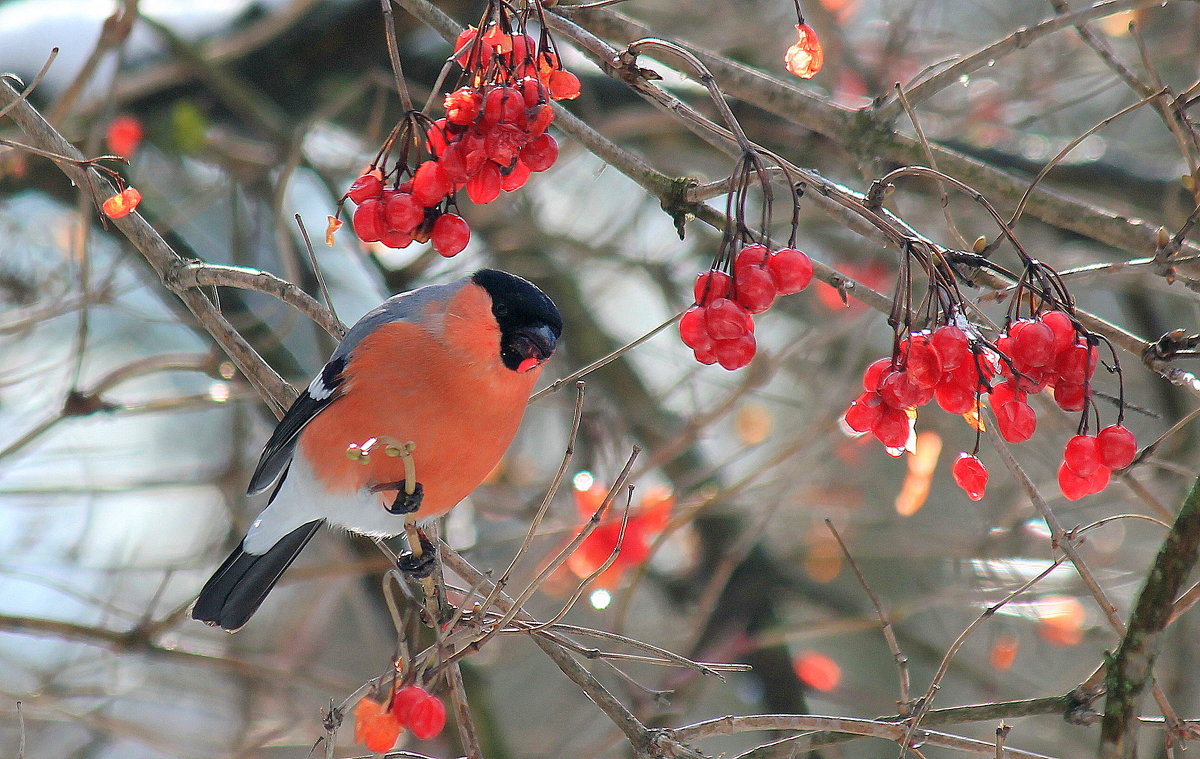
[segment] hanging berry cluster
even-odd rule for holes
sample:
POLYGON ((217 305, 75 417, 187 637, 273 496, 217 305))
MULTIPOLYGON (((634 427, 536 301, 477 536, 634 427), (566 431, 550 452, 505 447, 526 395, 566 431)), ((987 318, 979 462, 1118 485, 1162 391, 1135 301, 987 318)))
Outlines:
MULTIPOLYGON (((777 296, 798 293, 809 285, 813 272, 812 262, 806 254, 795 248, 796 220, 794 215, 789 246, 772 252, 765 244, 755 242, 744 222, 746 194, 752 174, 764 177, 763 168, 756 153, 748 152, 740 161, 738 171, 734 172, 727 210, 728 225, 719 253, 710 269, 697 275, 693 290, 695 304, 684 313, 679 324, 680 337, 684 344, 691 348, 697 361, 706 365, 718 363, 727 370, 736 370, 749 364, 756 352, 753 315, 765 312, 773 305, 777 296)), ((762 229, 769 228, 770 186, 764 179, 762 184, 764 196, 762 229)))
POLYGON ((581 94, 578 77, 562 68, 553 42, 543 22, 537 40, 525 31, 532 12, 541 20, 542 7, 535 1, 519 12, 499 0, 490 0, 480 25, 463 31, 456 42, 454 59, 462 69, 459 87, 443 98, 445 116, 434 121, 418 113, 409 113, 393 131, 367 172, 353 183, 346 196, 358 205, 353 217, 354 233, 365 242, 380 242, 394 249, 429 240, 440 255, 451 257, 465 248, 471 234, 467 221, 450 209, 457 210, 457 192, 463 189, 474 204, 487 204, 504 192, 521 188, 532 174, 550 168, 558 157, 558 144, 546 130, 555 118, 551 100, 573 99, 581 94), (427 160, 410 162, 410 152, 418 143, 427 160))
MULTIPOLYGON (((910 248, 900 275, 890 321, 896 334, 892 356, 875 361, 863 372, 863 392, 850 405, 843 419, 853 431, 873 434, 886 448, 899 454, 907 445, 918 408, 933 401, 946 412, 965 415, 977 429, 975 452, 960 454, 951 471, 955 481, 973 501, 985 495, 988 473, 978 456, 979 412, 985 395, 1001 438, 1012 444, 1031 439, 1037 428, 1037 415, 1028 397, 1049 389, 1056 404, 1064 411, 1081 412, 1078 434, 1067 443, 1058 477, 1062 493, 1071 501, 1106 488, 1112 470, 1130 465, 1137 447, 1133 434, 1122 425, 1124 411, 1123 392, 1118 398, 1117 421, 1094 436, 1087 434, 1093 423, 1099 427, 1099 410, 1094 401, 1092 381, 1098 364, 1098 347, 1104 338, 1085 329, 1075 316, 1073 300, 1057 274, 1046 265, 1023 256, 1026 267, 1016 286, 1005 324, 992 343, 965 316, 964 302, 951 270, 940 256, 928 256, 910 248), (914 260, 924 268, 931 282, 925 303, 913 310, 911 271, 914 260), (915 311, 929 327, 914 331, 915 311)), ((1119 362, 1112 348, 1112 370, 1120 381, 1119 362)))
POLYGON ((355 741, 362 744, 371 752, 382 753, 392 750, 404 728, 410 729, 417 739, 426 740, 437 736, 445 726, 446 712, 443 702, 418 685, 409 685, 399 689, 392 695, 389 705, 368 697, 361 699, 355 709, 355 741))

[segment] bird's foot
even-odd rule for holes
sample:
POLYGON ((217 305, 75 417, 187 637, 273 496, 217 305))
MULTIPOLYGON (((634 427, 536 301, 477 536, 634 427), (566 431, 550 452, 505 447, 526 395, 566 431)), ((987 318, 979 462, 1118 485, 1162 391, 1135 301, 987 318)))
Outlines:
POLYGON ((422 531, 415 530, 419 540, 420 552, 407 551, 399 555, 397 559, 397 568, 407 576, 417 579, 423 579, 429 577, 435 568, 436 560, 436 547, 422 531))
POLYGON ((421 483, 417 482, 411 495, 406 492, 406 484, 404 480, 375 486, 371 489, 376 492, 397 489, 397 495, 391 504, 384 507, 391 514, 403 515, 415 513, 420 507, 423 499, 423 487, 421 483))

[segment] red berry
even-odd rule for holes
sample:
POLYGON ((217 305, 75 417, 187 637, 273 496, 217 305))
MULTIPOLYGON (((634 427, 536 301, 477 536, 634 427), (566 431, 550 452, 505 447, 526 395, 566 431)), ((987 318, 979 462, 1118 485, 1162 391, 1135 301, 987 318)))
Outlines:
POLYGON ((954 414, 965 414, 973 410, 975 406, 975 394, 973 390, 959 384, 949 383, 939 383, 935 389, 935 398, 937 403, 944 411, 954 414))
POLYGON ((907 414, 902 410, 886 406, 872 430, 878 440, 887 448, 903 448, 907 444, 911 428, 910 421, 907 414))
POLYGON ((470 238, 470 229, 468 223, 461 217, 452 213, 447 213, 442 215, 434 222, 430 239, 435 250, 444 257, 451 257, 462 251, 466 246, 470 238))
POLYGON ((346 195, 351 200, 357 204, 360 204, 369 199, 378 198, 382 191, 382 182, 380 178, 374 174, 364 174, 354 181, 351 185, 346 195))
POLYGON ((438 697, 426 693, 424 698, 413 706, 409 712, 406 724, 412 731, 414 736, 421 740, 426 740, 437 736, 445 726, 446 720, 446 711, 443 703, 438 697))
POLYGON ((473 27, 467 27, 456 39, 454 50, 459 52, 455 58, 459 65, 465 68, 486 64, 491 58, 493 54, 492 46, 482 41, 477 39, 477 30, 473 27), (478 45, 478 52, 475 51, 478 45))
POLYGON ((524 104, 527 109, 532 108, 540 103, 544 103, 548 97, 548 93, 544 85, 536 77, 526 77, 517 82, 517 87, 522 93, 524 104))
POLYGON ((101 205, 101 209, 106 216, 112 219, 122 218, 134 211, 142 200, 142 194, 135 187, 128 187, 120 192, 107 198, 101 205))
POLYGON ((517 127, 509 124, 500 124, 489 129, 485 135, 484 148, 488 158, 501 166, 510 166, 528 141, 527 135, 517 127))
POLYGON ((357 236, 364 242, 378 242, 388 230, 384 214, 383 204, 378 199, 366 199, 358 206, 353 215, 353 227, 357 236))
POLYGON ((426 132, 427 142, 427 147, 432 154, 440 157, 447 146, 449 142, 447 129, 448 119, 442 118, 434 122, 426 132))
POLYGON ((1056 358, 1054 366, 1054 372, 1069 384, 1082 384, 1093 375, 1097 360, 1097 352, 1095 347, 1090 347, 1081 339, 1061 353, 1056 358))
POLYGON ((715 299, 728 297, 729 291, 733 280, 727 273, 713 269, 699 274, 695 281, 693 290, 696 303, 702 306, 715 299))
POLYGON ((1012 382, 1005 381, 997 383, 993 386, 990 392, 990 403, 995 410, 1008 403, 1015 401, 1025 401, 1025 394, 1016 390, 1012 382))
POLYGON ((869 432, 874 428, 886 408, 879 393, 874 391, 864 393, 851 403, 844 416, 847 426, 858 432, 869 432))
POLYGON ((424 220, 424 210, 413 198, 411 194, 398 192, 391 195, 384 206, 386 224, 390 230, 411 230, 424 220))
POLYGON ((907 372, 901 371, 894 371, 884 376, 880 386, 880 392, 885 403, 892 408, 905 409, 922 405, 933 398, 933 388, 924 388, 913 382, 907 372))
POLYGON ((863 377, 863 384, 864 390, 873 392, 878 390, 881 383, 887 372, 892 371, 892 362, 890 358, 881 358, 871 363, 864 372, 863 377))
POLYGON ((811 259, 804 252, 791 248, 784 248, 774 253, 768 260, 766 265, 776 286, 779 295, 787 295, 797 293, 805 289, 811 281, 813 273, 813 267, 811 259))
MULTIPOLYGON (((454 183, 464 182, 473 174, 468 166, 467 160, 463 143, 457 142, 447 146, 442 152, 438 162, 447 178, 454 183)), ((476 170, 482 165, 482 161, 474 161, 476 170)))
POLYGON ((1009 443, 1019 443, 1029 439, 1034 433, 1036 429, 1036 414, 1034 410, 1029 404, 1022 401, 1015 400, 994 408, 998 429, 1002 437, 1009 443))
POLYGON ((472 202, 481 205, 489 203, 496 199, 500 194, 502 180, 499 166, 489 160, 482 167, 477 174, 466 182, 466 191, 472 202))
POLYGON ((569 100, 577 98, 581 92, 580 80, 572 73, 562 68, 550 74, 547 84, 552 100, 569 100))
POLYGON ((969 362, 973 364, 971 353, 966 335, 959 327, 952 325, 944 325, 934 331, 931 336, 931 341, 941 361, 943 371, 955 369, 969 362))
POLYGON ((1053 330, 1047 325, 1039 321, 1022 321, 1014 324, 1009 328, 1013 343, 1010 355, 1018 369, 1043 367, 1053 362, 1055 355, 1054 347, 1055 337, 1053 330))
POLYGON ((448 122, 460 125, 464 125, 472 123, 478 115, 483 101, 482 95, 472 87, 462 87, 446 95, 443 102, 448 122))
POLYGON ((752 269, 764 269, 771 253, 765 246, 758 244, 752 244, 744 247, 735 255, 733 266, 735 280, 740 279, 744 271, 752 269))
POLYGON ((752 333, 747 332, 740 336, 732 339, 717 339, 713 349, 719 363, 724 369, 732 371, 748 365, 754 357, 756 350, 756 342, 752 333))
POLYGON ((938 384, 942 375, 942 367, 939 355, 930 342, 928 335, 914 335, 901 347, 902 352, 906 354, 905 367, 906 372, 914 383, 924 388, 931 388, 938 384))
POLYGON ((1076 435, 1069 440, 1064 449, 1063 462, 1076 474, 1085 478, 1092 474, 1101 464, 1096 438, 1088 435, 1076 435))
POLYGON ((1123 426, 1113 425, 1101 430, 1096 437, 1098 457, 1101 463, 1111 469, 1122 469, 1130 465, 1135 457, 1137 448, 1136 439, 1132 432, 1123 426))
POLYGON ((1090 493, 1088 478, 1080 476, 1071 470, 1064 461, 1059 468, 1057 477, 1061 492, 1068 500, 1075 501, 1090 493))
POLYGON ((1086 479, 1089 494, 1099 493, 1107 487, 1110 481, 1111 475, 1111 470, 1105 466, 1100 466, 1089 476, 1086 479))
POLYGON ((453 190, 453 184, 437 161, 429 160, 422 163, 418 168, 414 176, 411 194, 414 200, 423 207, 431 207, 441 202, 443 198, 453 190))
POLYGON ((728 298, 716 298, 704 307, 706 328, 710 336, 717 340, 726 340, 738 338, 753 331, 753 321, 749 314, 738 304, 728 298))
POLYGON ((1050 310, 1040 315, 1041 321, 1050 328, 1054 336, 1054 352, 1057 354, 1069 347, 1074 343, 1076 336, 1074 326, 1069 316, 1061 310, 1050 310))
POLYGON ((524 115, 525 107, 524 97, 520 91, 512 87, 493 87, 484 96, 482 113, 484 122, 491 124, 507 123, 511 124, 515 123, 524 115))
POLYGON ((422 702, 429 695, 422 686, 408 685, 397 690, 393 696, 390 712, 399 722, 403 726, 409 726, 412 712, 416 706, 422 702))
POLYGON ((501 189, 505 191, 515 191, 524 185, 528 180, 531 174, 530 169, 523 162, 518 159, 512 165, 509 169, 501 169, 501 189))
POLYGON ((128 158, 133 156, 144 136, 144 130, 140 121, 135 117, 128 115, 118 115, 108 126, 106 132, 106 141, 111 152, 128 158))
POLYGON ((1083 410, 1086 404, 1086 392, 1084 386, 1060 381, 1054 388, 1053 392, 1054 398, 1059 407, 1065 411, 1075 412, 1083 410))
POLYGON ((735 300, 752 314, 766 312, 774 302, 776 295, 776 288, 773 280, 767 270, 761 267, 749 267, 741 269, 734 282, 735 300))
POLYGON ((694 306, 686 311, 679 322, 679 330, 681 339, 684 344, 694 349, 698 349, 702 346, 709 346, 713 341, 707 330, 704 309, 699 306, 694 306))
POLYGON ((558 145, 552 135, 542 134, 523 148, 520 153, 520 159, 529 167, 532 172, 540 172, 549 168, 556 161, 558 154, 558 145))
POLYGON ((552 106, 548 104, 540 104, 526 110, 525 117, 525 130, 531 139, 542 135, 554 120, 555 114, 552 106))
POLYGON ((380 242, 386 246, 395 249, 401 249, 406 247, 414 241, 410 231, 400 230, 389 230, 381 237, 380 242))
POLYGON ((361 720, 362 730, 358 729, 358 713, 356 709, 356 736, 361 733, 361 741, 367 749, 375 753, 384 753, 390 750, 395 744, 402 728, 400 724, 394 716, 386 711, 373 716, 366 716, 361 720))
POLYGON ((711 365, 716 363, 718 359, 715 350, 715 342, 710 339, 708 343, 697 347, 693 348, 693 352, 695 360, 704 365, 711 365))
POLYGON ((952 467, 952 476, 959 487, 963 489, 971 500, 980 501, 984 496, 988 479, 988 472, 978 457, 964 452, 959 455, 952 467))

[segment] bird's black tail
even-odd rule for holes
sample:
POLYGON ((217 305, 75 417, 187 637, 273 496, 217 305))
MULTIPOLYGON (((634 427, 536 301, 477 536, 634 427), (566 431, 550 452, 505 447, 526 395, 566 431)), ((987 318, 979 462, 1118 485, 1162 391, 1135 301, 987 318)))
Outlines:
POLYGON ((324 520, 317 520, 305 524, 283 537, 264 554, 256 555, 243 550, 244 541, 234 550, 203 587, 191 611, 193 618, 232 632, 240 629, 258 608, 280 577, 319 528, 324 520))

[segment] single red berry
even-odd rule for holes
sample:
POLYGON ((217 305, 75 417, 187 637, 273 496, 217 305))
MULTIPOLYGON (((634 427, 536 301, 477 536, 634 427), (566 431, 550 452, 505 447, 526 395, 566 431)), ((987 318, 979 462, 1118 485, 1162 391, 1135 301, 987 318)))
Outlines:
POLYGON ((556 160, 559 152, 556 140, 550 134, 542 134, 523 148, 520 153, 520 159, 529 167, 532 172, 541 172, 551 167, 556 160))
POLYGON ((934 330, 931 336, 931 341, 941 361, 943 371, 955 369, 969 362, 973 363, 969 345, 966 335, 960 328, 954 325, 944 325, 934 330))
POLYGON ((1061 310, 1049 310, 1040 315, 1040 319, 1051 329, 1054 336, 1054 352, 1057 354, 1069 347, 1074 343, 1076 336, 1075 328, 1069 316, 1061 310))
POLYGON ((479 91, 472 87, 462 87, 446 95, 443 102, 448 122, 461 125, 471 124, 478 115, 483 102, 483 98, 479 91))
POLYGON ((1136 439, 1132 432, 1123 426, 1113 425, 1101 430, 1096 436, 1098 454, 1101 464, 1111 469, 1123 469, 1131 464, 1136 454, 1137 448, 1136 439))
POLYGON ((813 274, 813 267, 811 259, 802 251, 792 248, 783 248, 770 256, 766 265, 776 286, 779 295, 787 295, 797 293, 803 290, 810 284, 813 274))
POLYGON ((926 402, 932 398, 933 392, 932 388, 923 388, 912 381, 907 372, 901 371, 892 371, 884 376, 880 385, 880 392, 885 403, 892 408, 901 409, 913 408, 926 402))
POLYGON ((1029 439, 1034 433, 1036 429, 1036 414, 1033 408, 1026 402, 1015 400, 994 408, 998 429, 1002 437, 1009 443, 1019 443, 1029 439))
POLYGON ((118 219, 126 216, 134 211, 142 200, 142 195, 136 188, 128 187, 120 192, 106 199, 101 206, 102 212, 111 219, 118 219))
POLYGON ((973 357, 953 369, 944 370, 938 385, 952 385, 960 387, 973 393, 981 387, 979 372, 974 362, 973 357))
POLYGON ((390 230, 411 230, 424 220, 424 210, 413 198, 411 194, 396 192, 388 198, 384 207, 386 224, 390 230))
POLYGON ((1054 376, 1052 370, 1044 367, 1026 367, 1021 370, 1021 374, 1014 376, 1013 381, 1019 391, 1029 394, 1037 394, 1047 386, 1049 378, 1054 376))
POLYGON ((1088 490, 1088 494, 1094 494, 1103 491, 1109 484, 1111 477, 1111 470, 1107 467, 1102 465, 1095 470, 1091 475, 1086 478, 1086 483, 1088 490))
POLYGON ((924 388, 931 388, 938 384, 942 375, 942 367, 940 358, 930 341, 928 335, 912 335, 900 349, 905 356, 905 369, 911 380, 916 384, 924 388))
POLYGON ((106 131, 106 141, 111 152, 128 158, 133 156, 140 144, 144 136, 144 130, 140 121, 135 117, 128 115, 119 115, 110 122, 106 131))
POLYGON ((378 199, 366 199, 360 203, 353 215, 353 227, 360 240, 367 243, 379 241, 388 230, 384 214, 383 204, 378 199))
POLYGON ((709 342, 693 348, 693 352, 695 360, 704 365, 711 365, 717 363, 718 358, 715 349, 716 343, 709 338, 709 342))
POLYGON ((679 330, 681 339, 684 344, 694 349, 698 349, 702 346, 710 346, 713 341, 707 330, 704 308, 697 306, 693 306, 686 311, 679 322, 679 330))
POLYGON ((880 358, 870 364, 865 370, 863 376, 863 386, 865 391, 877 391, 885 375, 892 370, 892 362, 890 358, 880 358))
POLYGON ((461 217, 452 213, 444 213, 434 222, 430 239, 435 250, 444 257, 451 257, 462 251, 466 246, 470 238, 470 229, 468 223, 461 217))
POLYGON ((499 166, 493 162, 487 161, 477 174, 466 182, 466 191, 472 202, 481 205, 492 202, 500 195, 502 179, 499 166))
POLYGON ((878 422, 886 407, 879 393, 872 391, 863 393, 851 403, 844 416, 846 424, 853 430, 864 433, 872 431, 878 422))
POLYGON ((525 131, 531 139, 541 136, 555 119, 555 113, 551 105, 543 103, 532 107, 526 110, 525 117, 525 131))
POLYGON ((540 103, 544 103, 548 98, 548 92, 543 84, 535 77, 524 77, 517 84, 517 88, 521 91, 525 107, 532 108, 540 103))
POLYGON ((725 369, 731 371, 742 368, 750 363, 756 352, 756 342, 752 333, 747 332, 735 338, 729 339, 719 339, 715 341, 714 352, 720 365, 725 369))
POLYGON ((727 298, 732 284, 732 279, 727 273, 713 269, 697 275, 693 290, 696 304, 703 306, 717 298, 727 298))
POLYGON ((1051 363, 1055 357, 1054 345, 1055 337, 1053 330, 1041 321, 1021 321, 1012 325, 1010 331, 1013 341, 1011 357, 1019 369, 1043 367, 1051 363))
POLYGON ((359 701, 354 710, 354 739, 356 743, 364 743, 368 729, 373 723, 384 711, 382 704, 370 698, 364 698, 359 701))
POLYGON ((485 137, 484 148, 488 158, 501 166, 510 166, 517 157, 528 141, 527 135, 517 127, 509 124, 499 124, 489 129, 485 137))
POLYGON ((389 713, 385 712, 375 718, 368 721, 364 733, 364 744, 367 749, 375 753, 385 753, 393 748, 399 736, 402 727, 395 717, 389 713))
POLYGON ((1092 474, 1101 464, 1096 437, 1085 435, 1076 435, 1067 442, 1064 449, 1063 462, 1076 474, 1085 478, 1092 474))
POLYGON ((463 145, 459 142, 448 145, 439 158, 438 162, 447 178, 454 183, 464 182, 472 175, 468 169, 463 145))
POLYGON ((1059 354, 1055 361, 1054 370, 1057 375, 1070 384, 1082 384, 1093 376, 1098 357, 1096 348, 1087 346, 1086 342, 1081 339, 1059 354))
POLYGON ((482 121, 489 124, 515 123, 524 115, 525 107, 524 97, 520 91, 512 87, 493 87, 485 94, 483 100, 482 121))
POLYGON ((975 394, 973 390, 956 383, 939 383, 935 388, 935 399, 939 407, 948 413, 957 414, 965 414, 973 410, 975 406, 975 394))
POLYGON ((509 169, 501 169, 501 189, 509 192, 517 190, 527 182, 531 174, 530 168, 517 158, 509 169))
POLYGON ((446 722, 446 711, 443 703, 438 697, 426 693, 424 698, 412 706, 405 724, 412 730, 414 736, 421 740, 427 740, 436 736, 442 731, 446 722))
POLYGON ((952 467, 952 476, 960 488, 964 490, 972 501, 979 501, 984 497, 988 478, 988 472, 978 457, 964 452, 960 453, 952 467))
POLYGON ((758 244, 752 244, 744 247, 736 254, 733 265, 734 279, 740 279, 743 272, 752 269, 764 269, 771 253, 765 246, 758 244))
POLYGON ((734 282, 735 300, 752 314, 764 312, 770 308, 776 297, 776 289, 774 281, 767 270, 761 267, 746 267, 739 272, 734 282))
POLYGON ((409 726, 411 714, 414 708, 429 695, 425 689, 417 685, 408 685, 397 690, 393 696, 389 711, 399 722, 403 726, 409 726))
POLYGON ((357 204, 360 204, 366 200, 379 197, 383 189, 381 179, 374 174, 364 174, 354 181, 351 185, 346 195, 351 200, 357 204))
POLYGON ((386 246, 395 249, 401 249, 406 247, 414 241, 410 231, 400 230, 389 230, 380 238, 380 242, 386 246))
POLYGON ((710 336, 717 340, 726 340, 738 338, 753 331, 753 322, 751 316, 739 305, 732 300, 725 298, 716 298, 704 307, 706 328, 710 336))
POLYGON ((464 68, 479 66, 489 62, 493 54, 492 46, 476 38, 479 32, 473 27, 469 27, 459 34, 454 47, 456 53, 455 60, 464 68))
POLYGON ((1076 412, 1085 409, 1087 392, 1084 385, 1067 383, 1063 380, 1055 385, 1053 393, 1055 401, 1063 411, 1076 412))
POLYGON ((432 207, 441 202, 443 198, 452 191, 453 185, 438 162, 433 160, 428 160, 421 164, 414 175, 411 193, 414 200, 423 207, 432 207))
POLYGON ((1057 477, 1061 492, 1069 500, 1073 501, 1078 500, 1091 492, 1088 478, 1076 474, 1064 461, 1059 468, 1057 477))
POLYGON ((430 152, 435 156, 440 156, 450 142, 447 129, 448 121, 445 117, 434 122, 426 132, 427 142, 427 146, 430 152))
POLYGON ((1025 394, 1017 390, 1011 381, 1000 382, 995 384, 990 391, 990 403, 995 410, 1008 403, 1015 401, 1025 401, 1025 394))
POLYGON ((904 448, 908 441, 911 429, 910 421, 907 414, 902 410, 891 407, 885 407, 872 431, 876 438, 887 448, 904 448))
POLYGON ((564 69, 559 69, 550 75, 547 84, 552 100, 569 100, 577 98, 581 93, 581 86, 580 81, 576 75, 564 69))

